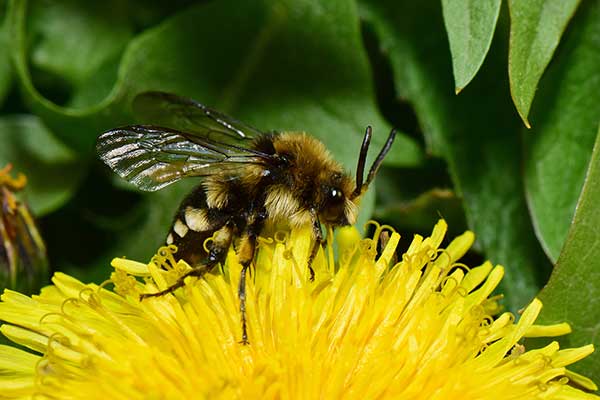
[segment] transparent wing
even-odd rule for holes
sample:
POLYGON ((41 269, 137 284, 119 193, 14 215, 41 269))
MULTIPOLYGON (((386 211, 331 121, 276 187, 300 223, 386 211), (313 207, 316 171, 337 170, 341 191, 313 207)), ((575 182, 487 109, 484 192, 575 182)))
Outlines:
POLYGON ((249 163, 267 164, 271 156, 248 148, 217 142, 201 137, 172 129, 147 125, 135 125, 110 130, 99 136, 96 148, 101 159, 119 175, 142 190, 156 191, 187 176, 205 176, 229 170, 234 171, 249 163))
POLYGON ((193 133, 201 137, 225 143, 234 143, 253 138, 264 133, 259 130, 197 102, 191 99, 164 92, 151 91, 139 94, 133 101, 133 108, 134 112, 141 122, 160 126, 164 126, 187 132, 193 133))

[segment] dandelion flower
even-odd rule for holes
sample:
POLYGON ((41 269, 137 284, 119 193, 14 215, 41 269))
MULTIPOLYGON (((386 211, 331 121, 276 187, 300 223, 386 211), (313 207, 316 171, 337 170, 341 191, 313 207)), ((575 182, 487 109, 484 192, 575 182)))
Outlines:
MULTIPOLYGON (((597 387, 588 379, 565 368, 593 352, 593 345, 561 350, 556 341, 540 349, 527 349, 519 342, 526 336, 556 336, 570 332, 568 324, 545 326, 534 325, 542 304, 536 299, 524 309, 518 320, 500 310, 496 296, 489 297, 502 278, 504 268, 487 262, 471 269, 457 262, 475 240, 470 231, 453 240, 445 249, 440 248, 447 226, 441 220, 427 239, 417 235, 398 263, 392 266, 399 235, 393 232, 378 257, 376 239, 361 239, 354 228, 342 229, 337 236, 338 260, 335 264, 331 244, 314 259, 315 279, 309 282, 306 265, 311 241, 310 230, 294 230, 289 234, 260 240, 253 274, 247 285, 247 301, 249 345, 240 345, 241 330, 237 290, 240 266, 232 249, 222 268, 201 278, 188 278, 184 287, 171 294, 139 301, 139 294, 165 289, 190 267, 173 259, 173 248, 162 248, 148 265, 125 259, 114 259, 110 285, 85 284, 58 272, 50 285, 31 298, 7 289, 0 304, 1 332, 30 351, 0 346, 0 398, 105 399, 188 399, 192 398, 361 399, 387 398, 408 399, 580 399, 598 398, 568 384, 593 390, 597 387)), ((377 229, 373 238, 380 238, 381 227, 377 229)))

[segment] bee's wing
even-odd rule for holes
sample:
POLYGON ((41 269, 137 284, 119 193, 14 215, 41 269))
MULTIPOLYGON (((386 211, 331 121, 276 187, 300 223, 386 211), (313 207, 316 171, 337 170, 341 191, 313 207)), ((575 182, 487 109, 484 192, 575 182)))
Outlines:
POLYGON ((139 119, 145 123, 173 128, 185 132, 189 132, 205 138, 223 143, 234 143, 261 135, 261 131, 206 106, 191 99, 164 92, 152 91, 139 94, 133 101, 133 111, 139 119))
POLYGON ((98 137, 96 148, 101 159, 123 178, 143 190, 155 191, 188 176, 207 176, 215 173, 244 167, 244 164, 253 163, 266 164, 272 156, 247 148, 213 141, 202 137, 168 128, 145 125, 133 125, 107 131, 98 137))

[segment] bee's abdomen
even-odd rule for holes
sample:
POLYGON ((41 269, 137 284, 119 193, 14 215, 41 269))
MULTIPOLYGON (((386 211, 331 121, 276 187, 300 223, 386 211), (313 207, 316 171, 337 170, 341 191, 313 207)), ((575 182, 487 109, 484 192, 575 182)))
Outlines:
POLYGON ((182 259, 192 266, 204 263, 209 255, 207 251, 211 247, 205 247, 206 240, 211 237, 228 223, 227 215, 222 211, 208 208, 206 202, 206 197, 202 187, 197 187, 181 204, 175 215, 171 229, 166 239, 166 243, 175 245, 177 248, 175 255, 175 259, 182 259))

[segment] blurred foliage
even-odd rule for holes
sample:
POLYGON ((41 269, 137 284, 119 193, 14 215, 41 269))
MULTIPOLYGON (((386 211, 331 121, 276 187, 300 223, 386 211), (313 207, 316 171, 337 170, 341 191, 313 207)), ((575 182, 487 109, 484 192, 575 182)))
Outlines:
MULTIPOLYGON (((600 119, 600 1, 453 0, 408 2, 390 0, 202 1, 143 2, 139 0, 96 2, 46 0, 16 1, 0 4, 0 166, 10 161, 29 176, 28 198, 46 239, 51 266, 87 281, 105 279, 112 256, 148 259, 163 239, 179 201, 196 181, 185 181, 156 193, 140 193, 120 181, 95 159, 94 139, 104 130, 135 121, 129 105, 134 95, 145 90, 163 90, 189 96, 265 130, 304 130, 320 138, 349 170, 353 170, 365 125, 373 125, 375 148, 382 143, 392 125, 400 128, 400 134, 371 195, 363 203, 361 220, 373 216, 396 227, 409 243, 412 232, 426 233, 440 215, 448 219, 456 233, 469 227, 478 235, 476 260, 488 259, 506 266, 505 305, 514 312, 525 305, 548 282, 554 262, 556 271, 543 293, 547 320, 567 319, 578 331, 569 337, 572 346, 599 341, 600 309, 592 301, 600 289, 600 236, 598 152, 592 153, 600 119)), ((586 372, 600 382, 600 356, 591 357, 586 372)))

